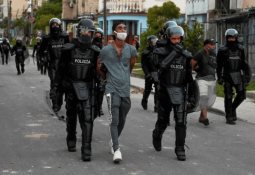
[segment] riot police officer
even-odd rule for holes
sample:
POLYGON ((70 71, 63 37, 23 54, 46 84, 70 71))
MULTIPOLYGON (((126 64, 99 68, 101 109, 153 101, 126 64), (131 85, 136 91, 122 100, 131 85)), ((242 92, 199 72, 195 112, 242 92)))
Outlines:
POLYGON ((63 87, 64 89, 66 101, 66 126, 67 136, 66 138, 68 151, 72 152, 76 151, 76 131, 77 116, 78 114, 80 126, 82 131, 82 139, 81 156, 83 161, 91 161, 91 145, 93 125, 93 121, 96 116, 96 100, 95 95, 96 84, 95 79, 97 78, 96 71, 96 64, 100 49, 96 46, 92 44, 93 35, 95 31, 94 23, 89 19, 82 19, 78 24, 77 29, 78 37, 72 41, 72 43, 65 44, 63 50, 62 58, 59 63, 59 69, 57 70, 56 77, 55 86, 56 90, 63 87))
POLYGON ((52 101, 52 107, 54 111, 54 112, 58 112, 61 108, 61 106, 63 102, 63 92, 60 87, 58 90, 60 90, 54 94, 53 91, 53 87, 55 76, 56 71, 58 67, 58 63, 61 57, 61 50, 64 44, 69 42, 69 40, 68 35, 62 32, 60 19, 56 18, 52 18, 49 22, 50 31, 49 35, 44 36, 42 40, 41 46, 39 50, 40 57, 45 57, 44 53, 47 53, 49 57, 48 64, 49 65, 48 69, 48 73, 50 80, 50 97, 52 101))
MULTIPOLYGON (((100 76, 98 76, 98 84, 99 82, 98 91, 98 104, 100 108, 98 116, 99 115, 104 115, 102 108, 104 94, 105 90, 106 80, 105 80, 100 76)), ((93 40, 92 44, 98 46, 101 50, 103 46, 103 36, 104 34, 102 29, 100 28, 96 28, 95 34, 93 40)))
POLYGON ((23 74, 25 71, 25 63, 24 65, 25 57, 24 52, 25 52, 27 48, 23 44, 21 39, 19 38, 16 39, 16 43, 13 47, 11 51, 11 55, 15 54, 15 62, 17 71, 17 75, 23 74))
POLYGON ((8 64, 9 54, 9 53, 11 49, 11 47, 9 43, 6 38, 4 38, 2 43, 1 44, 0 49, 2 56, 2 62, 3 66, 5 64, 3 63, 8 64))
POLYGON ((217 56, 217 65, 218 65, 217 69, 218 83, 222 85, 224 83, 224 92, 225 96, 224 101, 225 105, 226 123, 229 124, 234 125, 237 119, 236 112, 237 107, 241 104, 246 97, 245 87, 249 82, 251 78, 251 75, 249 67, 245 60, 245 55, 243 46, 238 43, 238 33, 236 29, 231 28, 226 30, 225 34, 226 42, 225 46, 220 47, 217 56), (236 96, 232 102, 234 91, 233 93, 233 88, 235 88, 236 96))
POLYGON ((40 61, 39 50, 41 43, 41 37, 36 37, 36 43, 33 48, 32 58, 33 56, 34 58, 36 54, 36 59, 37 69, 39 72, 41 68, 40 64, 41 65, 40 61))
POLYGON ((158 91, 157 68, 154 66, 153 61, 153 51, 156 47, 156 43, 158 39, 155 35, 151 35, 147 37, 147 41, 148 45, 146 49, 142 52, 141 59, 141 65, 144 73, 145 79, 145 86, 142 99, 141 104, 144 110, 147 110, 147 106, 148 98, 151 92, 153 84, 155 89, 154 98, 154 112, 157 112, 157 97, 158 91))
POLYGON ((155 62, 159 67, 159 80, 160 84, 158 101, 159 100, 158 116, 152 136, 153 140, 153 145, 156 151, 161 151, 161 146, 162 136, 164 132, 168 125, 169 117, 172 109, 174 113, 176 142, 175 140, 175 152, 178 160, 182 161, 186 160, 185 150, 184 147, 186 135, 186 125, 187 121, 186 116, 186 109, 187 99, 186 88, 188 83, 193 81, 191 67, 190 62, 191 56, 190 52, 187 51, 182 48, 181 44, 184 34, 183 27, 177 26, 167 28, 166 33, 168 38, 167 43, 164 47, 160 47, 154 50, 154 55, 155 62))
POLYGON ((98 46, 101 50, 103 46, 103 36, 104 34, 102 29, 100 28, 96 28, 95 34, 93 39, 93 43, 92 41, 93 45, 94 45, 98 46))

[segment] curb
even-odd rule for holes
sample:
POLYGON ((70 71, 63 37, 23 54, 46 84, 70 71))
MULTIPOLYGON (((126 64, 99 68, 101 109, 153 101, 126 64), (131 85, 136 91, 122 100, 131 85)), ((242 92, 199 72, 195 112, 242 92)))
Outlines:
MULTIPOLYGON (((223 116, 225 116, 225 112, 222 110, 216 108, 212 108, 212 107, 208 109, 209 112, 217 114, 223 116)), ((145 89, 134 85, 131 85, 131 87, 140 90, 138 91, 142 91, 145 89)), ((151 94, 154 94, 154 92, 151 92, 151 94)))
POLYGON ((251 99, 255 100, 255 91, 246 91, 246 97, 251 99))

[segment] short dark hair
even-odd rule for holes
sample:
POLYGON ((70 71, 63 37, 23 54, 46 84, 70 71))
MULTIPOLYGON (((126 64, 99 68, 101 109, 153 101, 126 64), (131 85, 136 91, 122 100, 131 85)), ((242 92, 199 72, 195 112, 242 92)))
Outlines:
POLYGON ((215 45, 217 42, 213 39, 205 39, 204 42, 204 46, 208 44, 215 45))
POLYGON ((119 24, 126 24, 122 21, 117 21, 119 22, 114 23, 112 27, 112 33, 114 31, 119 24))

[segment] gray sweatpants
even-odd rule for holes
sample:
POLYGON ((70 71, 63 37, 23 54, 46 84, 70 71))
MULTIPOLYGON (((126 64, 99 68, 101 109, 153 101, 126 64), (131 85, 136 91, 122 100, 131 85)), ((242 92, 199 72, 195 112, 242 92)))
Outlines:
POLYGON ((110 94, 106 94, 107 104, 108 102, 108 108, 110 116, 109 118, 110 132, 111 138, 113 143, 113 147, 114 151, 118 149, 119 147, 119 142, 118 138, 119 138, 124 127, 126 119, 126 117, 131 107, 131 102, 130 97, 120 97, 118 94, 114 93, 108 93, 110 94))

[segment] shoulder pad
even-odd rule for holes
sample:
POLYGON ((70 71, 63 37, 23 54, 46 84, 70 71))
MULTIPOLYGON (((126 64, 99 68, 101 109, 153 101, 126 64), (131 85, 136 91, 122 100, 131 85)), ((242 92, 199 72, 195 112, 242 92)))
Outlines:
POLYGON ((158 47, 160 48, 156 48, 153 52, 154 54, 163 55, 168 55, 169 54, 169 50, 168 50, 164 47, 158 47))
POLYGON ((183 50, 182 53, 185 57, 190 58, 192 58, 192 53, 187 50, 183 50))
POLYGON ((97 46, 95 45, 91 45, 91 49, 97 52, 100 52, 101 49, 97 46))
POLYGON ((70 50, 74 48, 76 46, 72 43, 67 43, 63 45, 63 50, 70 50))
POLYGON ((219 49, 219 51, 223 51, 221 52, 226 51, 229 49, 225 46, 221 46, 219 49))
POLYGON ((238 49, 243 50, 244 50, 244 46, 240 44, 238 44, 238 49))
POLYGON ((158 48, 159 47, 162 47, 166 45, 167 45, 167 40, 165 39, 160 39, 162 40, 158 40, 156 44, 158 48))
POLYGON ((150 50, 146 49, 141 53, 144 55, 146 55, 150 53, 150 50))

